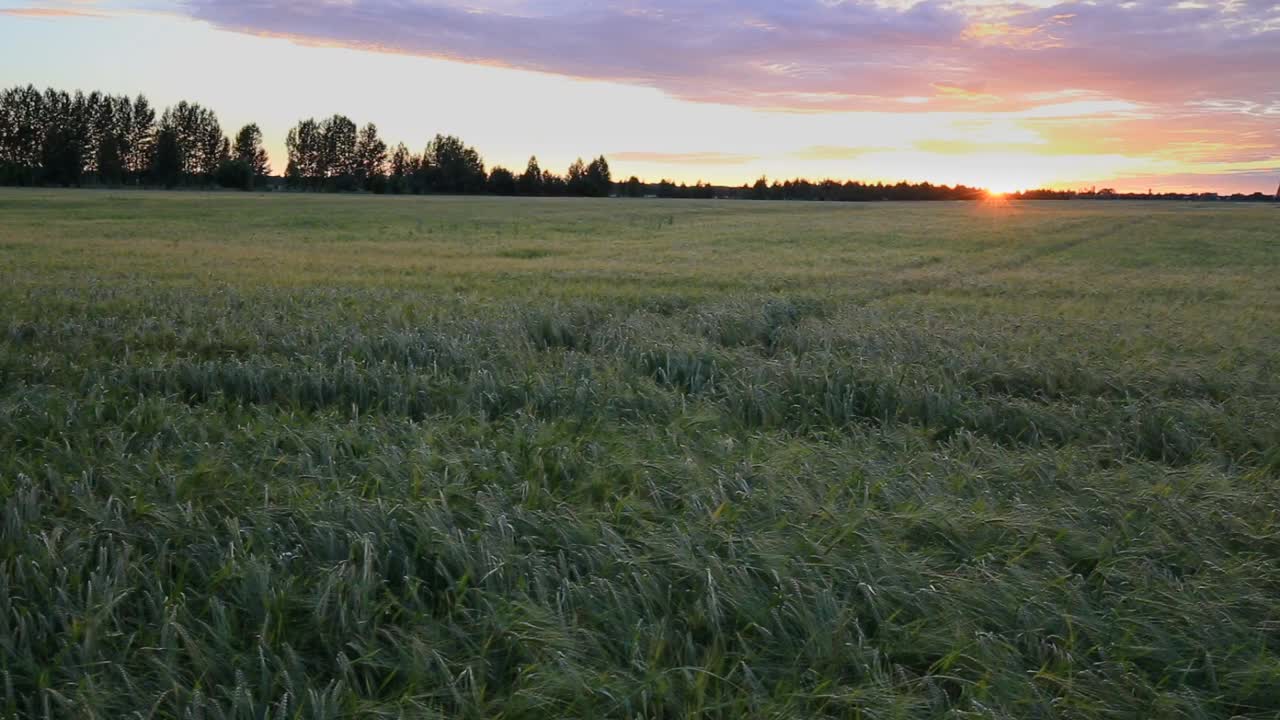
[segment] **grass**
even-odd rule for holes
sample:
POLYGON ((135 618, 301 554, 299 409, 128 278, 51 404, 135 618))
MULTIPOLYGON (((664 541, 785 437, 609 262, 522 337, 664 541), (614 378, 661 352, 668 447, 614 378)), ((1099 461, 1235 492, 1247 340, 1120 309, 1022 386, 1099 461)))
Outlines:
POLYGON ((0 718, 602 718, 1182 718, 1280 718, 1280 255, 1273 207, 1110 203, 847 205, 0 191, 0 695, 0 718))

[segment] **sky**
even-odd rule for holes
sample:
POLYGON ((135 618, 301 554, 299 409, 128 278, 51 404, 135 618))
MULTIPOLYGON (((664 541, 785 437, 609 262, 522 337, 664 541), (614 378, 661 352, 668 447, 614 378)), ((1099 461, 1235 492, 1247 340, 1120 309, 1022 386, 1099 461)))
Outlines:
POLYGON ((608 156, 615 176, 739 185, 761 176, 962 183, 1006 191, 1038 187, 1111 187, 1127 191, 1275 192, 1280 179, 1280 0, 1067 0, 470 0, 0 0, 0 87, 21 84, 146 95, 158 106, 191 99, 215 110, 228 134, 249 121, 261 125, 276 170, 284 168, 284 135, 299 119, 339 114, 378 125, 384 139, 420 151, 435 133, 455 134, 478 148, 488 164, 522 170, 530 154, 559 172, 577 157, 608 156))

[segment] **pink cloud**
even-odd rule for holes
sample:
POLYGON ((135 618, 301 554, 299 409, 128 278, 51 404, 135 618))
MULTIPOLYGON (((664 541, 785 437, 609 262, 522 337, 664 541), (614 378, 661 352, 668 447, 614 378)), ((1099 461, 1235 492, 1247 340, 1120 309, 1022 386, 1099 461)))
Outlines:
POLYGON ((579 0, 459 2, 416 0, 349 0, 317 3, 310 0, 187 0, 188 13, 226 29, 288 36, 301 40, 520 67, 560 74, 649 85, 685 99, 787 109, 880 110, 906 96, 933 98, 930 110, 972 104, 975 94, 953 91, 981 87, 981 100, 1004 109, 1032 106, 1030 95, 1071 87, 1141 102, 1177 103, 1223 97, 1254 101, 1275 88, 1274 77, 1280 62, 1280 6, 1253 0, 1197 8, 1150 0, 1074 2, 1038 9, 1016 4, 976 9, 930 0, 899 9, 869 2, 805 0, 715 0, 693 4, 675 1, 579 0))
POLYGON ((96 13, 68 8, 50 7, 51 8, 29 7, 27 8, 8 8, 0 9, 0 14, 24 17, 44 18, 73 17, 102 18, 106 16, 96 13))

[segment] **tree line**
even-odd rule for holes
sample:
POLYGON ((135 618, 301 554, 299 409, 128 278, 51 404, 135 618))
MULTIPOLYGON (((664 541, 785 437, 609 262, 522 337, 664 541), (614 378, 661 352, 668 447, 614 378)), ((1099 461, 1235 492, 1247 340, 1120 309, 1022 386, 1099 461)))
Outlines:
POLYGON ((1176 201, 1218 201, 1241 202, 1273 202, 1280 201, 1280 188, 1274 196, 1259 192, 1224 195, 1214 192, 1166 192, 1156 193, 1150 190, 1145 193, 1135 192, 1119 192, 1112 188, 1094 188, 1071 190, 1038 189, 1021 191, 1007 196, 1011 199, 1020 200, 1153 200, 1176 201))
POLYGON ((879 201, 936 201, 971 200, 983 197, 986 193, 983 189, 959 184, 954 186, 933 184, 929 182, 912 183, 904 181, 892 184, 879 183, 873 184, 851 181, 842 182, 831 180, 817 182, 801 179, 770 183, 762 177, 749 187, 745 185, 737 189, 736 196, 744 199, 773 200, 848 201, 856 202, 879 201))
POLYGON ((762 177, 754 183, 740 186, 717 186, 699 181, 693 185, 680 184, 664 179, 655 184, 646 183, 634 176, 617 184, 617 195, 625 197, 647 197, 689 199, 780 200, 861 202, 874 201, 921 201, 972 200, 985 196, 985 190, 963 185, 937 185, 927 182, 916 183, 902 182, 891 184, 828 180, 817 182, 801 178, 791 180, 770 182, 762 177))
MULTIPOLYGON (((699 181, 693 185, 678 184, 665 179, 657 183, 646 183, 633 176, 616 184, 616 194, 623 197, 648 197, 686 199, 724 199, 834 201, 945 201, 982 199, 989 196, 987 190, 962 184, 954 186, 903 182, 890 184, 827 180, 819 182, 802 179, 769 182, 765 177, 751 185, 733 186, 716 186, 699 181)), ((1034 189, 1004 195, 1009 200, 1156 200, 1181 201, 1280 202, 1280 188, 1274 196, 1258 192, 1225 195, 1213 192, 1184 192, 1142 193, 1120 192, 1110 188, 1076 190, 1034 189)))
POLYGON ((292 189, 319 191, 344 191, 363 190, 375 193, 410 194, 439 193, 462 194, 489 193, 503 195, 608 197, 614 188, 608 161, 602 156, 587 163, 580 159, 574 162, 563 176, 541 168, 536 157, 531 157, 524 171, 518 174, 499 165, 487 170, 480 152, 456 136, 437 134, 420 153, 414 153, 402 142, 392 149, 381 138, 373 122, 360 127, 348 117, 339 114, 322 120, 305 119, 291 129, 286 138, 288 161, 284 176, 286 186, 292 189))
MULTIPOLYGON (((229 139, 213 110, 185 100, 158 113, 146 97, 36 89, 29 85, 0 90, 0 184, 26 186, 105 186, 262 188, 274 183, 260 127, 248 124, 229 139)), ((315 191, 366 191, 378 193, 493 193, 507 195, 547 195, 610 196, 613 186, 609 165, 603 155, 589 162, 575 161, 564 176, 540 168, 535 156, 520 175, 499 166, 487 171, 480 153, 455 136, 437 135, 420 154, 413 153, 402 143, 390 150, 372 122, 361 128, 342 114, 321 120, 305 119, 289 131, 286 141, 288 161, 282 182, 286 188, 315 191)))
POLYGON ((42 92, 29 84, 0 91, 0 184, 79 186, 83 184, 122 185, 221 185, 248 188, 265 180, 270 170, 261 132, 256 125, 247 125, 236 134, 234 142, 224 134, 215 112, 196 103, 183 101, 158 113, 143 94, 133 98, 96 92, 68 92, 51 88, 42 92))

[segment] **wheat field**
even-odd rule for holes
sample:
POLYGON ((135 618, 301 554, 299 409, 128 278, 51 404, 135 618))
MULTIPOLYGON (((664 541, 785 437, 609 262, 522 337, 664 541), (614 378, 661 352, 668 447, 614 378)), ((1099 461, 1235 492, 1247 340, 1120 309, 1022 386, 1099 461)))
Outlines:
POLYGON ((1280 718, 1280 210, 1260 205, 1101 202, 855 204, 337 196, 0 190, 0 718, 1280 718))

